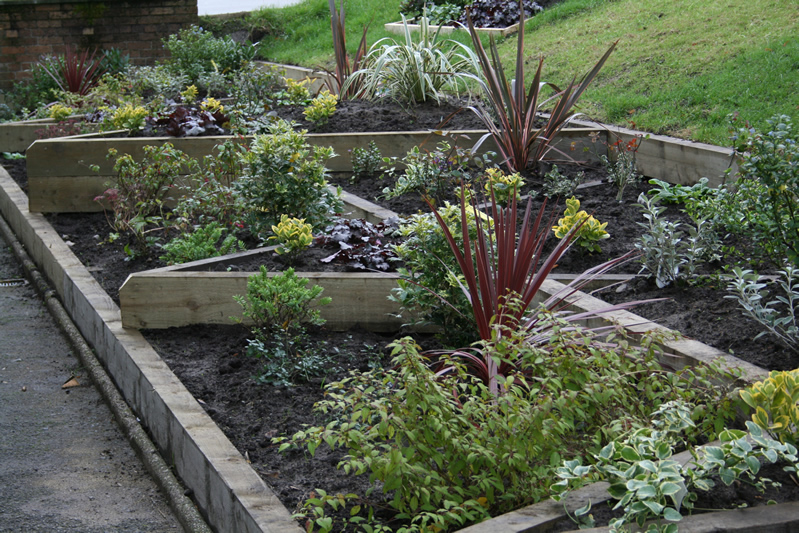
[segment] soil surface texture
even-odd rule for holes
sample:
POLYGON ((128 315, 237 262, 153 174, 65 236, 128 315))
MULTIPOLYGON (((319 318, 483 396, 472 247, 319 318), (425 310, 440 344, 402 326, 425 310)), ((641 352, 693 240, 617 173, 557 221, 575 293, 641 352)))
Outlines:
MULTIPOLYGON (((386 336, 355 329, 341 334, 314 328, 309 352, 322 356, 324 373, 307 377, 305 382, 288 388, 260 383, 257 377, 263 373, 264 361, 246 356, 246 341, 253 335, 240 325, 220 326, 203 325, 144 332, 151 343, 263 478, 271 485, 288 509, 293 510, 318 487, 331 492, 351 492, 353 480, 335 468, 342 454, 320 449, 312 462, 303 452, 293 451, 280 455, 270 438, 290 435, 307 425, 324 421, 312 412, 312 404, 322 398, 323 384, 341 378, 351 369, 366 369, 387 363, 386 344, 401 334, 386 336)), ((699 286, 679 285, 659 291, 651 280, 637 279, 607 290, 608 299, 624 301, 663 297, 669 300, 639 307, 633 311, 767 369, 792 369, 799 366, 798 358, 764 336, 754 341, 763 328, 742 316, 734 301, 725 298, 724 283, 710 278, 699 286)), ((55 214, 47 216, 55 228, 110 295, 117 300, 119 287, 129 273, 164 266, 155 254, 130 260, 123 251, 124 242, 107 243, 109 229, 104 213, 94 214, 55 214)), ((648 186, 629 187, 621 203, 615 201, 616 189, 606 184, 584 186, 577 193, 582 208, 607 224, 611 238, 601 242, 602 254, 588 254, 574 247, 560 263, 556 272, 579 272, 634 249, 633 241, 641 234, 641 213, 633 202, 648 186)), ((374 202, 386 183, 375 177, 351 185, 346 177, 344 187, 374 202)), ((24 182, 24 165, 14 161, 7 165, 15 179, 24 182)), ((399 206, 389 203, 387 207, 413 214, 425 206, 399 206)), ((586 169, 588 182, 602 179, 595 169, 586 169)), ((384 120, 377 114, 360 116, 362 121, 375 120, 379 126, 384 120)), ((540 189, 540 178, 530 175, 528 185, 540 189)), ((639 266, 630 263, 625 272, 636 273, 639 266)), ((553 222, 562 214, 562 201, 553 222)), ((674 208, 668 214, 680 216, 674 208)))

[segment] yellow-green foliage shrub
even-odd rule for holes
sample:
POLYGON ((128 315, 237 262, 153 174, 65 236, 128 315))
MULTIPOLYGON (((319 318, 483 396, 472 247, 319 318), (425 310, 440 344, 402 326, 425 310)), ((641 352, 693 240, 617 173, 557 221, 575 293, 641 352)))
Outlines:
POLYGON ((560 239, 567 235, 575 226, 581 225, 574 235, 574 242, 591 252, 600 252, 599 241, 611 237, 605 230, 607 223, 601 223, 591 215, 588 215, 584 210, 580 210, 580 201, 574 197, 566 200, 567 207, 562 218, 558 220, 558 224, 553 229, 556 237, 560 239))
POLYGON ((74 113, 74 109, 71 107, 63 105, 59 103, 55 103, 50 107, 49 112, 49 117, 56 121, 60 122, 66 119, 74 113))
POLYGON ((308 121, 319 124, 324 124, 335 112, 338 98, 325 89, 315 98, 311 102, 304 110, 304 115, 308 121))
POLYGON ((751 419, 759 426, 770 433, 781 442, 796 445, 799 438, 799 376, 799 369, 790 371, 772 371, 767 379, 756 383, 739 393, 746 404, 755 409, 751 419))
MULTIPOLYGON (((144 129, 146 122, 146 118, 149 113, 147 109, 141 106, 134 106, 131 104, 125 104, 114 111, 110 119, 110 123, 111 129, 127 129, 135 131, 144 129)), ((102 129, 110 129, 105 127, 102 129)))
POLYGON ((519 173, 507 174, 498 168, 488 168, 485 173, 486 182, 484 186, 486 193, 490 195, 493 190, 494 200, 500 204, 507 204, 511 197, 511 193, 515 193, 516 198, 518 201, 520 189, 524 186, 525 182, 519 173))
POLYGON ((311 224, 305 222, 305 219, 290 217, 287 215, 283 214, 279 223, 272 226, 273 236, 269 237, 268 241, 273 241, 279 244, 275 251, 281 255, 286 255, 290 263, 302 250, 310 246, 313 241, 312 228, 311 224))

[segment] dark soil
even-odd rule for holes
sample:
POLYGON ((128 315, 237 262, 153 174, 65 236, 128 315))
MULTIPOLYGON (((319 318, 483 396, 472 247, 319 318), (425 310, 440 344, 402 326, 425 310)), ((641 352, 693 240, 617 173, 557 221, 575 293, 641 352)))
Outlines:
POLYGON ((289 106, 281 107, 276 110, 281 118, 295 121, 302 129, 306 129, 311 133, 352 133, 376 131, 388 131, 392 132, 445 129, 450 130, 484 130, 485 126, 472 111, 464 108, 469 102, 453 99, 438 105, 432 101, 423 102, 410 108, 393 101, 384 101, 376 106, 373 101, 363 100, 345 100, 338 103, 334 114, 324 125, 317 125, 305 119, 303 106, 289 106), (373 129, 376 124, 379 129, 373 129))
MULTIPOLYGON (((397 336, 381 336, 358 329, 343 333, 315 330, 314 353, 330 355, 326 374, 290 388, 269 386, 257 382, 263 362, 245 355, 246 340, 251 334, 242 326, 212 326, 202 325, 158 331, 145 331, 147 338, 232 441, 276 492, 287 507, 293 511, 316 487, 335 492, 351 492, 352 481, 334 468, 342 455, 321 450, 312 462, 301 451, 280 455, 270 439, 276 436, 291 435, 305 424, 323 422, 311 409, 313 403, 322 399, 322 384, 343 377, 349 369, 368 369, 372 364, 386 364, 385 345, 397 336)), ((625 301, 667 296, 668 301, 639 307, 636 312, 723 350, 730 350, 740 357, 767 369, 791 369, 799 367, 798 359, 765 337, 754 341, 761 328, 741 315, 735 302, 725 298, 718 284, 710 281, 697 287, 678 286, 659 291, 648 280, 636 280, 611 290, 608 297, 625 301)), ((49 214, 50 222, 111 296, 116 299, 119 287, 129 273, 164 265, 155 256, 128 260, 120 244, 106 242, 109 230, 104 214, 49 214)), ((607 224, 612 238, 602 242, 603 254, 587 254, 573 248, 557 268, 557 272, 577 272, 632 250, 632 242, 640 233, 640 213, 632 204, 643 187, 629 188, 622 203, 615 202, 615 190, 606 185, 585 187, 578 194, 583 208, 607 224)), ((355 191, 372 201, 385 184, 376 179, 360 181, 355 191)), ((24 163, 3 161, 17 181, 24 182, 24 163)), ((382 114, 364 115, 356 112, 356 118, 364 122, 382 114)), ((403 210, 413 212, 421 208, 404 206, 403 210)), ((636 272, 638 267, 632 265, 627 271, 636 272)), ((384 118, 375 118, 379 125, 384 118)))

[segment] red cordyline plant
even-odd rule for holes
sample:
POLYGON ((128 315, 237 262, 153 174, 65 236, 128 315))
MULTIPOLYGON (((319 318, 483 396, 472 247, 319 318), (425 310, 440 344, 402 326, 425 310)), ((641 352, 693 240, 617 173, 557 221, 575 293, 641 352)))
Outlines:
MULTIPOLYGON (((634 302, 610 306, 599 310, 568 314, 565 309, 573 302, 573 297, 585 284, 631 258, 632 253, 603 263, 584 272, 568 285, 544 301, 539 308, 535 306, 536 298, 543 284, 559 260, 569 248, 579 225, 562 238, 551 252, 544 258, 543 250, 554 213, 544 222, 546 200, 534 218, 529 199, 517 237, 517 202, 514 193, 507 207, 501 207, 491 201, 490 224, 483 221, 474 202, 468 202, 462 188, 461 195, 461 215, 463 250, 459 247, 445 221, 430 204, 439 225, 443 231, 461 271, 460 286, 471 305, 479 335, 483 342, 495 341, 506 332, 522 332, 529 342, 536 344, 545 343, 549 333, 540 327, 546 314, 552 313, 573 323, 617 310, 628 308, 642 302, 634 302), (468 209, 474 210, 477 229, 475 240, 470 239, 466 214, 468 209)), ((497 361, 484 349, 455 350, 454 355, 465 358, 478 378, 488 385, 492 394, 499 394, 498 377, 511 375, 515 369, 514 361, 497 361)))
POLYGON ((335 72, 326 71, 333 79, 326 82, 332 93, 338 94, 340 100, 360 97, 362 83, 350 83, 344 91, 341 91, 350 75, 361 68, 362 61, 367 51, 367 37, 368 25, 364 26, 362 36, 351 65, 346 46, 346 33, 344 4, 342 0, 338 12, 336 9, 335 0, 329 0, 329 7, 331 15, 331 24, 336 66, 335 72))
POLYGON ((80 54, 76 53, 71 46, 66 46, 63 61, 57 61, 58 68, 53 65, 42 65, 45 71, 58 85, 60 89, 83 96, 87 95, 97 84, 104 71, 99 60, 95 61, 96 50, 89 55, 89 51, 85 50, 80 54))
POLYGON ((467 9, 467 20, 474 47, 480 63, 483 78, 473 77, 484 89, 487 108, 473 106, 469 107, 483 122, 490 132, 477 143, 481 143, 489 136, 493 137, 503 161, 511 171, 516 172, 526 169, 531 160, 535 162, 542 160, 549 151, 555 149, 552 142, 559 132, 576 114, 573 109, 577 101, 596 76, 617 44, 614 42, 592 70, 577 84, 576 78, 562 91, 556 85, 541 81, 543 57, 539 62, 532 84, 526 90, 524 67, 524 9, 520 6, 520 17, 516 61, 515 77, 510 83, 507 79, 492 35, 490 39, 490 59, 480 40, 467 9), (556 99, 546 124, 540 127, 535 126, 538 111, 556 99), (541 90, 547 86, 556 91, 553 95, 541 101, 541 90))

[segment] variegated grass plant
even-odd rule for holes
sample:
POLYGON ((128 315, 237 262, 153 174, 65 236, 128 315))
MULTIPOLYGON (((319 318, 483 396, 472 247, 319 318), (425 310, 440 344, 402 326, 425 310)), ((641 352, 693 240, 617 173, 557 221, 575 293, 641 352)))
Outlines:
POLYGON ((403 15, 404 42, 400 43, 390 38, 383 38, 373 44, 363 61, 363 67, 348 77, 341 91, 348 92, 352 86, 362 87, 361 98, 388 96, 410 105, 431 100, 440 102, 448 91, 458 94, 479 71, 480 67, 478 57, 470 47, 456 41, 439 39, 440 28, 434 34, 430 29, 428 18, 424 16, 419 19, 419 41, 414 41, 407 21, 403 15))

